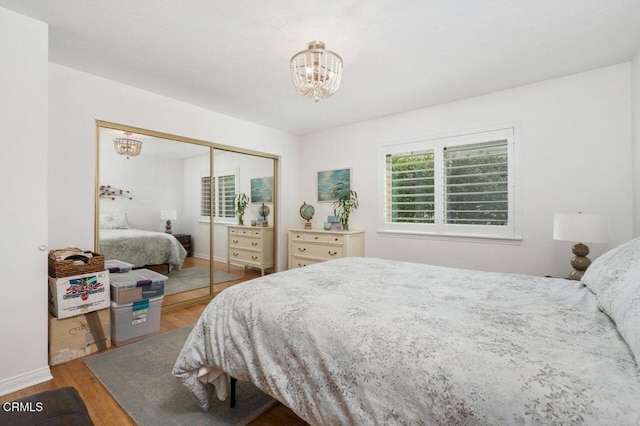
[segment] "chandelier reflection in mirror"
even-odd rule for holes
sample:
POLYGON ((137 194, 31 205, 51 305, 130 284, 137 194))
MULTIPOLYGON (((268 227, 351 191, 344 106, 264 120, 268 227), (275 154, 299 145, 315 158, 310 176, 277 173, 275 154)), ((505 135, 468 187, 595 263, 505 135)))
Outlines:
POLYGON ((308 49, 300 52, 293 56, 290 64, 293 82, 296 90, 299 94, 315 101, 328 98, 336 92, 340 84, 342 73, 343 63, 341 57, 335 53, 325 49, 325 44, 320 41, 309 42, 308 49))
POLYGON ((142 144, 140 141, 128 138, 133 134, 130 132, 124 132, 126 138, 115 138, 113 142, 115 150, 118 154, 127 156, 127 158, 139 155, 141 151, 142 144))

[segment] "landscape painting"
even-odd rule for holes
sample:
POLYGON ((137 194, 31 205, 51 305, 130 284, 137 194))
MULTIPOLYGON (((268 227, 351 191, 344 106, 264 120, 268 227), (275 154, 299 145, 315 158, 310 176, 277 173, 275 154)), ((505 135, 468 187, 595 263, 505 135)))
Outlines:
POLYGON ((267 177, 263 178, 259 178, 251 179, 251 203, 258 203, 273 202, 273 177, 267 177))
POLYGON ((333 190, 336 184, 340 182, 345 182, 347 188, 350 188, 350 169, 337 169, 339 170, 325 171, 318 172, 318 202, 331 202, 337 199, 333 193, 333 190))

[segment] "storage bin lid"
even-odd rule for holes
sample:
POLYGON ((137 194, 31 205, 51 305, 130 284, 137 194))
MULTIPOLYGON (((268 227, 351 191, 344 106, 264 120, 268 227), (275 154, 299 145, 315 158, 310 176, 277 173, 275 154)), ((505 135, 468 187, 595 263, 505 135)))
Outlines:
POLYGON ((118 273, 122 271, 130 271, 134 265, 126 262, 114 259, 109 260, 105 260, 105 268, 111 273, 118 273))
POLYGON ((137 269, 129 272, 113 274, 110 274, 110 285, 115 288, 122 289, 145 286, 159 283, 163 283, 169 278, 152 270, 144 269, 137 269))
POLYGON ((163 296, 153 298, 149 299, 142 299, 134 302, 123 304, 118 304, 112 301, 111 302, 111 308, 118 312, 131 308, 135 310, 142 308, 153 307, 156 305, 161 304, 163 299, 163 296))

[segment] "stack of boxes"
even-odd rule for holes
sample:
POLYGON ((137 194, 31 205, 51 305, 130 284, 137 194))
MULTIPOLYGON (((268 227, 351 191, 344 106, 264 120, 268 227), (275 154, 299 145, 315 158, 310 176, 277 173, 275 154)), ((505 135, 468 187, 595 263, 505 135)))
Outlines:
POLYGON ((95 253, 82 251, 76 247, 59 250, 51 250, 48 261, 50 305, 49 326, 49 364, 53 366, 110 347, 111 343, 111 333, 109 309, 110 300, 109 289, 109 274, 104 265, 104 256, 95 253))
POLYGON ((52 250, 49 255, 49 292, 50 296, 49 335, 49 365, 55 365, 99 351, 110 347, 112 342, 118 346, 144 339, 159 332, 162 300, 164 295, 164 283, 168 277, 147 269, 133 270, 131 264, 117 260, 105 260, 103 255, 73 248, 58 250, 52 250))
MULTIPOLYGON (((111 338, 114 344, 119 346, 138 341, 158 333, 160 327, 161 307, 164 294, 164 287, 167 277, 148 269, 139 269, 123 272, 115 272, 111 274, 110 284, 111 288, 111 338)), ((122 268, 114 263, 114 267, 122 268)))

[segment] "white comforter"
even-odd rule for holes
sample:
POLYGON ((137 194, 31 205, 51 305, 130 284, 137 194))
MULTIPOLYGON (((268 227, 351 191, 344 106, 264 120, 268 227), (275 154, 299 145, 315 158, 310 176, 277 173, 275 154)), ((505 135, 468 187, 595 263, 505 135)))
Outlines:
POLYGON ((173 235, 162 232, 156 232, 129 228, 131 229, 100 229, 100 253, 104 255, 106 259, 115 259, 130 263, 137 267, 150 265, 168 264, 180 269, 188 252, 173 235))
POLYGON ((475 425, 536 424, 640 425, 640 373, 631 353, 610 319, 597 309, 594 295, 579 282, 508 274, 487 273, 368 258, 346 258, 262 277, 227 289, 213 299, 196 324, 174 366, 173 373, 190 391, 205 411, 217 387, 217 397, 226 398, 226 375, 252 382, 312 424, 471 424, 475 425))

